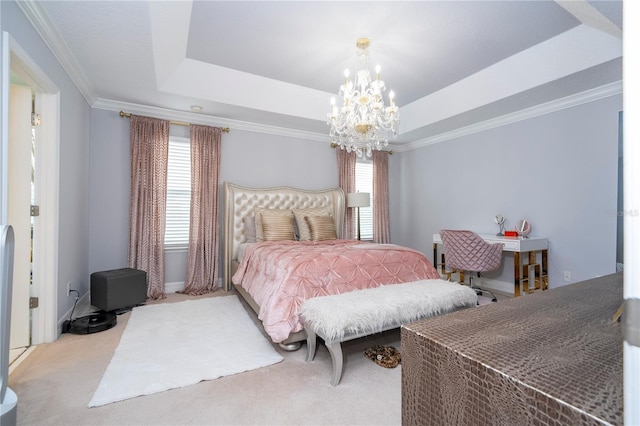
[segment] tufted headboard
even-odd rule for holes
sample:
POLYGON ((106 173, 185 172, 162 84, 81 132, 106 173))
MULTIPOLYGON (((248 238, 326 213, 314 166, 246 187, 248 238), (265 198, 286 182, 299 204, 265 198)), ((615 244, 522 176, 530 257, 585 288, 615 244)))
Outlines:
POLYGON ((223 289, 229 291, 232 287, 231 277, 232 273, 232 262, 236 257, 239 245, 245 241, 243 217, 248 216, 254 217, 253 209, 258 207, 279 209, 296 208, 330 208, 334 215, 337 237, 342 239, 342 231, 345 214, 345 199, 344 192, 339 188, 320 190, 306 190, 289 187, 257 188, 248 188, 225 182, 224 187, 223 248, 223 289))

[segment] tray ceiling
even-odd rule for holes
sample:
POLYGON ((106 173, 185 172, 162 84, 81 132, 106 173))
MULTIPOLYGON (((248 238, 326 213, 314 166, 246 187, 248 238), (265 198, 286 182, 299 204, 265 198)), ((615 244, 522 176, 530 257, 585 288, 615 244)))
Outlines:
POLYGON ((355 68, 355 40, 360 37, 371 38, 370 59, 382 66, 382 77, 396 94, 396 102, 401 108, 400 133, 394 148, 427 142, 459 130, 570 99, 591 99, 622 91, 622 1, 412 1, 406 2, 254 1, 42 1, 17 3, 41 34, 92 106, 106 109, 129 108, 189 115, 192 105, 202 106, 201 119, 238 128, 267 127, 328 141, 326 120, 331 96, 336 96, 344 68, 355 68))

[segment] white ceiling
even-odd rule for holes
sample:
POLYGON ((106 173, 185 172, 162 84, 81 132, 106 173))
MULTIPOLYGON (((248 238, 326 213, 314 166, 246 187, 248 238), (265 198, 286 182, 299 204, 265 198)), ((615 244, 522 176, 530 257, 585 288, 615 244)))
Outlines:
POLYGON ((473 126, 487 126, 506 118, 526 117, 528 112, 549 110, 622 91, 622 1, 545 0, 477 1, 340 2, 312 1, 53 1, 17 2, 93 107, 176 117, 246 129, 269 128, 285 134, 301 134, 311 139, 328 140, 326 120, 330 98, 336 95, 345 68, 355 68, 355 40, 361 37, 371 38, 370 61, 382 65, 382 77, 396 94, 396 100, 401 109, 401 126, 395 148, 420 145, 473 126), (193 104, 204 108, 199 117, 189 112, 193 104))

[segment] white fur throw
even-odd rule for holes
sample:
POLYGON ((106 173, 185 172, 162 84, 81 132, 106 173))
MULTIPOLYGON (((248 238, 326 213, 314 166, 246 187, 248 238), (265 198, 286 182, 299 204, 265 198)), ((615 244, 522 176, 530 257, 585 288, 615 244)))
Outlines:
POLYGON ((301 313, 305 325, 327 341, 343 341, 345 336, 357 335, 364 336, 397 327, 410 322, 464 308, 476 306, 477 296, 474 290, 467 286, 439 279, 430 279, 400 284, 386 285, 374 288, 333 295, 310 298, 303 303, 301 313))

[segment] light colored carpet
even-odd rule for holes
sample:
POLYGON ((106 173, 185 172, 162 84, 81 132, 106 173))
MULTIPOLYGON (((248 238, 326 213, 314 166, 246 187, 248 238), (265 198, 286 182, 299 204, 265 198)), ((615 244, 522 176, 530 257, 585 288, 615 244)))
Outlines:
POLYGON ((277 363, 283 359, 255 325, 236 296, 229 296, 144 306, 134 308, 111 361, 93 397, 89 403, 90 408, 143 395, 149 395, 251 370, 277 363))
MULTIPOLYGON (((401 347, 400 329, 346 342, 343 346, 345 368, 340 384, 334 387, 330 383, 332 368, 330 354, 320 342, 314 361, 306 364, 306 345, 296 352, 286 352, 272 345, 285 361, 266 367, 189 386, 92 408, 87 405, 111 359, 131 313, 119 315, 116 327, 102 332, 86 335, 63 334, 56 342, 36 346, 29 356, 18 365, 9 378, 9 385, 18 396, 18 426, 51 425, 69 426, 212 425, 401 425, 401 365, 390 369, 381 367, 364 356, 363 351, 368 347, 377 345, 401 347)), ((158 301, 148 301, 148 305, 173 303, 204 298, 226 297, 236 293, 220 291, 196 297, 173 293, 158 301)), ((257 327, 260 323, 253 311, 243 302, 244 309, 257 327)))

